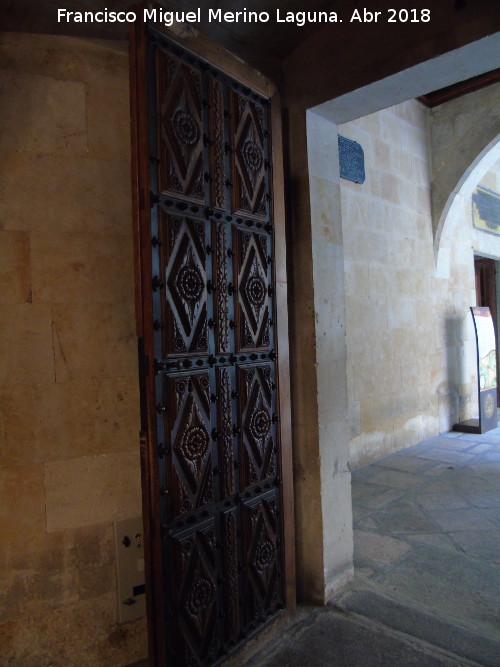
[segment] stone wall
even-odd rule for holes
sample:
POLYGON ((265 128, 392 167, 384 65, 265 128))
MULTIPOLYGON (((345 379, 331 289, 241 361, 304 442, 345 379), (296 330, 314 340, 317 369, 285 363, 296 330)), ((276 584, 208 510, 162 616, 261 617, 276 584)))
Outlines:
POLYGON ((480 159, 484 159, 500 135, 500 83, 496 83, 433 108, 430 113, 430 150, 432 169, 432 203, 433 223, 436 237, 434 242, 439 242, 442 229, 453 199, 480 159))
POLYGON ((147 654, 145 621, 117 624, 113 520, 141 515, 138 434, 139 427, 131 221, 128 62, 126 46, 57 37, 4 34, 0 41, 0 142, 2 157, 0 208, 0 532, 0 663, 16 666, 125 665, 147 654))
MULTIPOLYGON (((360 142, 365 152, 366 182, 361 185, 341 179, 342 224, 344 240, 348 398, 351 432, 350 463, 352 467, 409 446, 440 432, 449 430, 456 421, 469 418, 475 402, 475 342, 469 307, 475 304, 474 253, 500 258, 500 243, 496 238, 472 228, 470 194, 460 199, 450 210, 443 229, 437 262, 434 253, 430 190, 431 186, 430 129, 437 112, 430 112, 416 101, 410 101, 339 126, 339 134, 360 142)), ((453 153, 448 146, 445 159, 453 161, 453 153)), ((441 155, 433 145, 432 156, 435 161, 441 155)), ((480 105, 478 113, 485 115, 480 105)))

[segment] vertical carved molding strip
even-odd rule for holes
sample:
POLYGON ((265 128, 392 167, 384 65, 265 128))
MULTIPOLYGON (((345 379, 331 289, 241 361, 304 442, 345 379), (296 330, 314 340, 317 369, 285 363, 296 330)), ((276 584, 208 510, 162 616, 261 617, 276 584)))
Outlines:
POLYGON ((227 260, 226 223, 214 223, 216 230, 216 237, 215 241, 216 253, 216 269, 217 283, 216 302, 215 306, 216 312, 216 342, 218 354, 224 354, 230 352, 229 335, 229 305, 227 265, 227 260))
POLYGON ((162 194, 180 195, 198 202, 204 202, 203 157, 203 132, 201 94, 202 86, 200 72, 171 54, 159 49, 157 55, 158 120, 159 119, 157 155, 159 162, 159 174, 158 191, 162 194))
POLYGON ((230 496, 235 492, 234 481, 234 465, 232 424, 231 405, 231 389, 229 372, 227 368, 223 367, 217 369, 217 389, 219 398, 218 405, 218 424, 221 437, 221 447, 219 451, 219 466, 222 473, 221 484, 221 491, 222 497, 226 497, 230 496))
POLYGON ((223 524, 224 538, 224 551, 223 556, 225 572, 225 598, 226 608, 225 639, 234 642, 237 640, 240 630, 240 603, 239 586, 238 565, 237 514, 237 510, 232 510, 224 514, 223 524))
POLYGON ((215 79, 209 79, 210 110, 209 134, 210 142, 211 192, 211 206, 215 209, 226 210, 225 174, 224 122, 223 109, 223 88, 220 82, 215 79))

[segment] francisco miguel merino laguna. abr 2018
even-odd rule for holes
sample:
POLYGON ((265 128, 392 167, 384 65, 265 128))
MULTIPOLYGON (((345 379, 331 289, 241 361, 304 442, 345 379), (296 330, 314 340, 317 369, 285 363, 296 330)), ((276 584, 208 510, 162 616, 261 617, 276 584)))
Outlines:
MULTIPOLYGON (((93 23, 134 23, 138 18, 135 11, 111 11, 106 8, 104 10, 95 12, 89 11, 80 12, 61 8, 57 10, 58 22, 93 23)), ((171 27, 176 23, 202 23, 202 12, 201 7, 191 11, 169 11, 156 7, 142 9, 142 18, 144 22, 151 21, 155 23, 160 23, 167 27, 171 27)), ((250 11, 245 8, 240 11, 228 11, 224 12, 220 9, 209 8, 206 16, 207 22, 230 23, 267 23, 272 19, 268 11, 250 11)), ((341 21, 336 12, 318 11, 290 11, 282 12, 277 8, 275 18, 276 23, 293 23, 301 27, 308 23, 331 23, 341 21)))

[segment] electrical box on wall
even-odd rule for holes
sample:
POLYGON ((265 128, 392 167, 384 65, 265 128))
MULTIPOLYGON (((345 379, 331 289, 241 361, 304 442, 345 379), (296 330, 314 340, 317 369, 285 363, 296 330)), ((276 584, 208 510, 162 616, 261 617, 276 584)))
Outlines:
POLYGON ((118 621, 123 622, 135 620, 144 616, 146 612, 145 595, 144 551, 143 542, 143 532, 142 517, 118 521, 114 523, 117 572, 118 611, 118 621))

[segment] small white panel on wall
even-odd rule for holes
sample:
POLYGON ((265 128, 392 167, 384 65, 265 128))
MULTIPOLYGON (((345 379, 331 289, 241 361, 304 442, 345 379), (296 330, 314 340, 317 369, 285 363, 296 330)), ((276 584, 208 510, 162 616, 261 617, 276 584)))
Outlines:
POLYGON ((133 621, 142 617, 146 614, 145 595, 145 582, 142 516, 135 518, 114 522, 117 571, 118 617, 119 622, 133 621))

